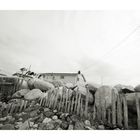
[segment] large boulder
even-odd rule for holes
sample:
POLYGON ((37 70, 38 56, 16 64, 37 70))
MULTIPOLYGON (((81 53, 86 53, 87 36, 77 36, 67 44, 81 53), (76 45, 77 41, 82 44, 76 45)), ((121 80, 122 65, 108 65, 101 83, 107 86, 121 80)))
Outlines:
POLYGON ((33 79, 34 81, 34 87, 41 90, 42 91, 46 91, 52 89, 54 89, 54 85, 46 81, 45 81, 38 79, 33 79))
POLYGON ((120 93, 125 93, 123 94, 129 93, 133 93, 135 91, 133 87, 134 86, 127 85, 123 85, 119 84, 113 87, 116 88, 119 94, 120 93))
POLYGON ((134 88, 135 90, 135 92, 140 92, 140 85, 138 85, 134 88))
POLYGON ((27 100, 33 100, 41 97, 42 95, 42 91, 39 89, 34 89, 30 91, 26 94, 25 94, 24 98, 27 100))
POLYGON ((11 96, 14 98, 19 98, 24 97, 24 95, 28 93, 30 90, 28 89, 22 89, 16 92, 11 96))
POLYGON ((111 105, 112 101, 112 95, 114 91, 115 97, 116 99, 118 94, 118 93, 116 89, 108 86, 102 86, 96 91, 95 96, 95 106, 98 107, 99 105, 103 107, 106 100, 106 107, 109 107, 111 105))

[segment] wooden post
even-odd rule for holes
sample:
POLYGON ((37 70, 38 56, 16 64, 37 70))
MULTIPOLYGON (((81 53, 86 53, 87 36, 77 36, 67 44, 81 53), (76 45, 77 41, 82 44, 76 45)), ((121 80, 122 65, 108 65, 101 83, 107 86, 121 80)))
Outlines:
POLYGON ((110 126, 111 122, 111 110, 109 108, 107 112, 108 113, 107 117, 108 115, 108 123, 110 126))
POLYGON ((128 129, 128 113, 127 102, 126 97, 127 96, 123 95, 123 107, 124 111, 123 109, 124 115, 124 128, 127 129, 128 129))
POLYGON ((106 100, 104 100, 104 105, 102 105, 102 120, 105 125, 106 121, 106 100))
POLYGON ((21 102, 19 112, 21 112, 23 108, 24 104, 24 100, 21 100, 21 102))
POLYGON ((88 116, 88 106, 89 94, 88 87, 86 87, 86 92, 87 90, 86 95, 86 99, 85 108, 84 115, 86 119, 88 116))
POLYGON ((140 109, 139 98, 137 93, 135 93, 136 104, 137 114, 137 124, 139 131, 140 129, 140 109))
POLYGON ((69 91, 69 89, 66 93, 66 97, 65 108, 65 112, 67 112, 68 100, 69 93, 68 95, 69 91))
POLYGON ((68 105, 67 112, 70 113, 71 101, 70 91, 69 90, 68 101, 68 105))
POLYGON ((80 113, 80 105, 81 97, 81 93, 77 93, 79 94, 78 99, 77 111, 77 115, 81 114, 80 113))
POLYGON ((78 103, 78 89, 77 87, 76 95, 75 104, 74 111, 76 114, 78 103))
POLYGON ((122 127, 122 107, 121 96, 119 94, 117 97, 117 125, 120 127, 122 127))
POLYGON ((80 104, 80 117, 83 117, 84 113, 83 108, 83 99, 81 97, 80 104))
POLYGON ((69 112, 73 113, 74 103, 75 97, 73 95, 72 100, 71 107, 71 111, 69 112))
POLYGON ((57 93, 58 91, 56 89, 56 93, 54 94, 56 94, 55 98, 54 109, 56 109, 58 105, 58 100, 59 94, 57 93))
POLYGON ((113 89, 112 90, 112 125, 115 126, 116 126, 116 104, 115 93, 113 89))
POLYGON ((93 120, 97 119, 96 118, 96 108, 94 104, 93 109, 93 120))

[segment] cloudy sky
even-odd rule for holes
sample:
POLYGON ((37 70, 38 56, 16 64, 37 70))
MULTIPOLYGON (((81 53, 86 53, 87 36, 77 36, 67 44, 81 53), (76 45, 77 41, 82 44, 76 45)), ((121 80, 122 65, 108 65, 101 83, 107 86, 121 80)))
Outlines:
POLYGON ((0 69, 11 74, 17 71, 22 67, 29 67, 31 64, 31 70, 37 72, 76 72, 80 69, 87 79, 89 81, 97 83, 110 84, 118 84, 118 83, 135 85, 140 83, 140 11, 0 11, 0 69))

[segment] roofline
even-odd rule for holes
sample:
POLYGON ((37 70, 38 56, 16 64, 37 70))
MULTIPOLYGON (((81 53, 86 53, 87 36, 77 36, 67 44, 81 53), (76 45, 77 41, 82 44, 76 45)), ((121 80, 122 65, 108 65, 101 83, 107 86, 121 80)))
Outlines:
POLYGON ((40 73, 38 74, 45 75, 78 75, 78 73, 40 73))

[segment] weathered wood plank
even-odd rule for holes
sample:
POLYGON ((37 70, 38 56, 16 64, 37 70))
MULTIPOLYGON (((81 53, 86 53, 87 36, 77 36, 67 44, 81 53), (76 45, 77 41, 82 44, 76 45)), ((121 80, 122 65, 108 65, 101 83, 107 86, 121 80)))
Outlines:
POLYGON ((138 95, 139 94, 135 93, 136 106, 137 114, 137 126, 140 131, 140 107, 138 95))
POLYGON ((121 96, 119 94, 117 97, 117 126, 122 127, 122 107, 121 96))
POLYGON ((124 119, 124 128, 127 129, 128 129, 128 110, 126 97, 127 96, 123 95, 123 105, 124 119))

